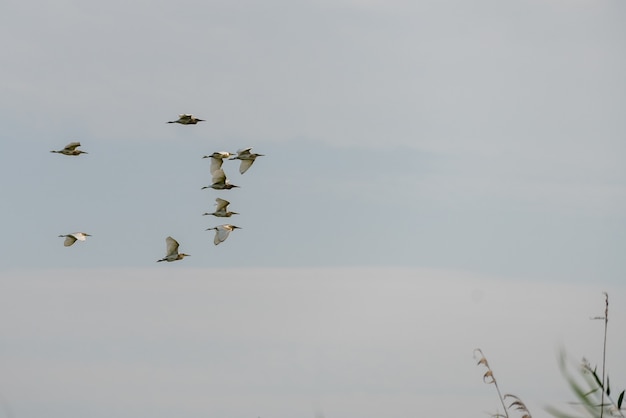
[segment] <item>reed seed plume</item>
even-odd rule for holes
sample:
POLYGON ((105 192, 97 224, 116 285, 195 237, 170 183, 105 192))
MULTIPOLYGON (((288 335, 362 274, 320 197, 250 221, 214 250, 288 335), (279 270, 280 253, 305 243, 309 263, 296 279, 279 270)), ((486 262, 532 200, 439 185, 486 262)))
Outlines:
POLYGON ((483 382, 487 384, 493 384, 495 387, 504 411, 504 415, 497 412, 491 415, 492 418, 510 418, 508 410, 512 409, 523 414, 520 418, 533 418, 526 406, 519 397, 511 394, 505 394, 503 397, 494 374, 485 356, 480 348, 476 348, 474 351, 474 359, 478 358, 477 366, 482 366, 487 369, 483 376, 483 382), (504 400, 510 398, 514 401, 507 407, 504 400))
POLYGON ((512 408, 519 412, 523 414, 520 418, 532 418, 530 413, 528 409, 522 400, 518 397, 514 395, 510 394, 505 394, 504 399, 510 398, 514 401, 507 407, 510 409, 512 408))

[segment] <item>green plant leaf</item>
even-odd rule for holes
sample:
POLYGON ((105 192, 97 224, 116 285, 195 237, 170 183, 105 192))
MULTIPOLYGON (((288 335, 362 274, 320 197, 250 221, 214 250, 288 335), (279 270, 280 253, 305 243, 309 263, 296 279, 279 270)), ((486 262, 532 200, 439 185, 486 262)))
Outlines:
POLYGON ((598 376, 596 372, 596 370, 595 368, 592 372, 592 375, 599 386, 602 388, 604 387, 603 384, 603 383, 598 376))
POLYGON ((617 405, 618 410, 622 409, 621 408, 622 403, 624 398, 624 393, 625 395, 626 390, 623 390, 620 394, 618 398, 617 405))
POLYGON ((608 396, 610 396, 610 390, 609 377, 607 374, 606 390, 607 397, 608 396))

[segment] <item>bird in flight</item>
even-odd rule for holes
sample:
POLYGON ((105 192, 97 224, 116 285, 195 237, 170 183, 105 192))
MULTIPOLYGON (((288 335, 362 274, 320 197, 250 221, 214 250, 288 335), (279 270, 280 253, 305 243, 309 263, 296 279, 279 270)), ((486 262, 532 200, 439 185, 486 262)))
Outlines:
POLYGON ((170 236, 166 237, 166 256, 156 262, 166 261, 171 262, 181 260, 185 257, 191 255, 187 254, 178 252, 179 244, 175 239, 170 236))
POLYGON ((62 149, 60 150, 53 150, 49 152, 54 153, 59 153, 64 155, 73 156, 77 156, 83 153, 87 154, 87 152, 75 149, 80 146, 81 146, 80 142, 72 142, 68 144, 62 149))
POLYGON ((178 123, 184 125, 193 125, 205 120, 197 118, 190 114, 180 114, 178 120, 173 121, 169 121, 166 123, 178 123))
POLYGON ((212 213, 205 213, 202 215, 212 215, 218 217, 230 217, 235 214, 239 213, 235 212, 228 211, 228 206, 230 203, 229 201, 222 199, 218 197, 217 199, 216 197, 216 208, 214 212, 212 213))
POLYGON ((64 235, 59 235, 59 237, 65 237, 64 246, 68 247, 74 244, 77 240, 80 241, 85 241, 87 237, 92 235, 82 232, 75 232, 75 233, 64 235))
POLYGON ((212 173, 212 184, 209 186, 205 186, 201 189, 211 188, 217 190, 228 190, 233 188, 240 187, 230 183, 226 177, 225 173, 223 169, 219 168, 212 173))
POLYGON ((226 240, 230 233, 235 229, 241 229, 240 227, 229 224, 225 224, 210 228, 206 230, 214 230, 216 231, 214 239, 214 244, 217 245, 226 240))
POLYGON ((252 153, 250 152, 252 148, 248 148, 237 150, 237 155, 229 159, 232 160, 238 159, 242 161, 241 162, 239 170, 241 174, 244 174, 251 166, 254 162, 256 158, 260 156, 265 156, 262 154, 252 153))

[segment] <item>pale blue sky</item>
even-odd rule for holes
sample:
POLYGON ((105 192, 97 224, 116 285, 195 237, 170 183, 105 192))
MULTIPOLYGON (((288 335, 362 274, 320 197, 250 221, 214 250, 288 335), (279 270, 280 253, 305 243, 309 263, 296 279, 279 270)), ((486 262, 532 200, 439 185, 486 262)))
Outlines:
MULTIPOLYGON (((626 5, 618 1, 338 1, 146 2, 5 2, 0 9, 2 152, 0 156, 3 208, 0 272, 6 309, 1 317, 0 369, 10 370, 11 379, 0 381, 0 394, 9 400, 16 417, 149 416, 291 417, 311 415, 318 404, 327 416, 416 416, 445 400, 465 409, 478 415, 497 406, 491 388, 480 386, 480 371, 474 368, 470 350, 480 345, 516 386, 507 389, 532 400, 536 417, 552 393, 568 398, 553 357, 560 342, 593 359, 598 328, 587 319, 602 310, 602 291, 612 291, 615 331, 624 323, 626 173, 624 169, 626 89, 626 5), (233 161, 224 162, 225 173, 241 188, 228 191, 200 190, 211 181, 205 154, 249 147, 264 155, 242 176, 233 161), (222 245, 213 246, 210 228, 224 221, 205 215, 219 195, 240 214, 228 220, 239 227, 222 245), (154 263, 164 255, 167 235, 175 237, 190 257, 175 263, 154 263), (519 364, 529 351, 541 360, 542 386, 519 364), (89 154, 74 158, 48 152, 78 140, 89 154), (94 236, 67 249, 58 235, 82 230, 94 236), (208 120, 195 126, 165 124, 181 112, 208 120), (136 397, 111 389, 122 380, 136 386, 136 397), (175 382, 186 382, 185 392, 165 401, 175 382), (512 321, 517 324, 516 340, 500 330, 512 321)), ((624 352, 626 341, 614 331, 611 352, 624 352)))

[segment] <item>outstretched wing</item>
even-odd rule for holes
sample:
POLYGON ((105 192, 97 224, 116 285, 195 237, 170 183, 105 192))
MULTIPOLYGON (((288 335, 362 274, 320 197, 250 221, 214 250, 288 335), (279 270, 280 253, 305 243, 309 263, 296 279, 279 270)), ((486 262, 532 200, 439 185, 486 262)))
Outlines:
POLYGON ((218 157, 211 156, 210 159, 210 172, 213 173, 221 168, 223 163, 223 159, 218 157))
POLYGON ((216 232, 214 240, 214 244, 217 245, 226 240, 230 232, 230 229, 225 228, 224 225, 219 225, 221 226, 216 227, 216 232))
POLYGON ((252 148, 253 147, 248 147, 250 148, 245 148, 237 150, 237 154, 238 154, 236 158, 243 157, 241 156, 245 157, 247 155, 249 155, 252 148))
POLYGON ((213 184, 218 184, 227 182, 226 181, 226 176, 224 170, 220 168, 212 172, 212 180, 213 184))
POLYGON ((64 246, 68 247, 74 244, 75 243, 77 239, 72 235, 67 235, 64 241, 64 246))
POLYGON ((228 201, 220 198, 216 198, 216 208, 215 212, 227 211, 227 206, 231 203, 228 201))
POLYGON ((64 150, 69 151, 74 151, 77 147, 81 146, 80 142, 71 142, 65 146, 64 150))
POLYGON ((251 166, 254 162, 254 159, 242 159, 239 168, 240 174, 244 174, 251 166))
POLYGON ((166 256, 174 255, 178 254, 178 251, 179 243, 174 239, 170 236, 169 235, 166 239, 166 256))

